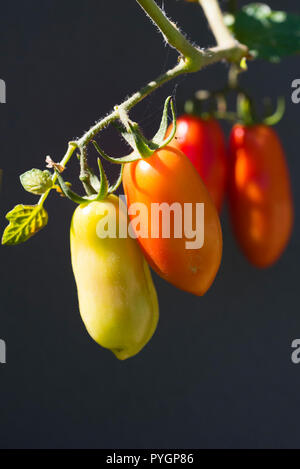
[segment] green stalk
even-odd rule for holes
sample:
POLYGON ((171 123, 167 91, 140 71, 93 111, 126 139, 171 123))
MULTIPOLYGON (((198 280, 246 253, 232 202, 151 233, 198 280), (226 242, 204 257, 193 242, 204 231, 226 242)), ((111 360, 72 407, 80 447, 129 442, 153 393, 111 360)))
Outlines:
MULTIPOLYGON (((104 128, 118 119, 120 110, 127 112, 151 93, 164 84, 173 79, 183 74, 197 72, 206 66, 217 62, 224 59, 238 63, 248 52, 248 48, 235 41, 232 37, 229 41, 229 32, 225 34, 223 18, 217 0, 200 0, 200 4, 202 5, 209 21, 215 34, 219 28, 222 33, 218 34, 217 42, 218 46, 205 51, 193 46, 179 30, 175 24, 169 20, 154 0, 136 0, 150 18, 157 26, 170 46, 176 48, 180 55, 179 61, 172 69, 161 75, 155 80, 150 82, 116 108, 108 115, 94 125, 78 140, 69 144, 67 151, 60 163, 62 166, 66 166, 73 153, 75 148, 84 149, 91 140, 104 128), (220 13, 214 18, 208 6, 208 2, 213 2, 215 9, 220 13)), ((85 177, 85 171, 84 169, 86 162, 83 156, 81 159, 81 176, 85 177)), ((39 204, 43 204, 50 191, 47 191, 40 199, 39 204)), ((54 183, 57 178, 55 173, 52 178, 54 183)))

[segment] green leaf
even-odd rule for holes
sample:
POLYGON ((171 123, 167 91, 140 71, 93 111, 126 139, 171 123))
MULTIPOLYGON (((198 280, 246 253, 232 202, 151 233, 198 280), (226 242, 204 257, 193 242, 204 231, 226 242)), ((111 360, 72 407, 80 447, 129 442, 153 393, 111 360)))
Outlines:
POLYGON ((29 192, 37 195, 41 195, 51 188, 52 188, 53 184, 51 177, 51 173, 46 170, 43 171, 35 168, 31 170, 24 173, 20 176, 20 180, 22 185, 25 190, 29 192))
POLYGON ((300 15, 288 13, 281 11, 274 11, 267 5, 263 3, 253 3, 247 5, 237 12, 236 16, 228 15, 225 18, 226 23, 240 42, 248 46, 249 50, 255 57, 264 59, 273 62, 278 62, 282 57, 299 53, 300 51, 300 15))
POLYGON ((45 226, 48 221, 48 215, 45 209, 40 205, 29 206, 20 204, 20 205, 15 206, 13 210, 6 214, 6 218, 10 222, 3 233, 2 242, 3 245, 16 245, 26 241, 45 226))

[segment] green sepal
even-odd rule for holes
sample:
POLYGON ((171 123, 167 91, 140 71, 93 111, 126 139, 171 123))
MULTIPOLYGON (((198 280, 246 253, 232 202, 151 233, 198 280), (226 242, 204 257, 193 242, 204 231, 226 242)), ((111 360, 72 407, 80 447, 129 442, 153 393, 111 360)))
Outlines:
POLYGON ((83 197, 80 196, 70 189, 70 188, 65 182, 60 173, 55 169, 55 170, 57 177, 58 183, 63 193, 67 198, 75 203, 80 204, 85 203, 89 200, 87 198, 83 197))
POLYGON ((158 148, 158 145, 151 141, 147 140, 140 130, 138 124, 135 122, 127 121, 128 131, 123 124, 114 124, 115 128, 120 132, 122 136, 126 141, 134 150, 134 151, 138 152, 142 159, 152 155, 158 148))
POLYGON ((108 192, 109 185, 108 180, 101 162, 100 158, 97 158, 100 175, 100 185, 98 193, 92 200, 98 200, 96 201, 102 200, 107 196, 108 192))
POLYGON ((2 245, 16 245, 26 241, 45 226, 48 221, 48 214, 42 205, 29 206, 20 204, 12 208, 14 209, 7 213, 6 218, 9 222, 9 225, 5 229, 2 238, 2 245))
POLYGON ((99 192, 100 188, 100 181, 98 177, 90 167, 87 167, 86 170, 89 176, 89 181, 92 187, 95 191, 97 193, 99 192))
POLYGON ((121 122, 113 122, 112 124, 121 135, 128 144, 129 144, 133 149, 135 145, 133 136, 126 128, 121 122))
POLYGON ((239 93, 237 99, 237 114, 239 119, 241 120, 243 124, 248 125, 253 125, 255 121, 253 114, 253 110, 252 108, 250 99, 243 93, 239 93))
POLYGON ((99 189, 97 195, 83 196, 83 197, 74 192, 70 188, 65 182, 63 178, 60 173, 56 169, 57 180, 63 194, 69 199, 75 203, 81 204, 93 201, 99 201, 105 199, 108 193, 109 186, 107 178, 103 167, 99 158, 98 159, 98 164, 100 175, 99 189))
POLYGON ((158 149, 158 145, 154 144, 146 139, 140 130, 138 124, 129 122, 129 124, 128 122, 129 128, 134 140, 134 148, 139 154, 142 158, 146 158, 150 156, 158 149))
POLYGON ((152 155, 152 154, 157 148, 157 146, 151 147, 152 142, 146 139, 146 138, 142 133, 137 123, 130 120, 128 115, 126 111, 121 107, 119 107, 119 119, 121 123, 120 132, 123 137, 129 144, 133 149, 133 150, 138 152, 142 158, 145 158, 152 155))
POLYGON ((118 159, 110 157, 103 152, 98 146, 94 144, 101 156, 111 162, 120 163, 128 163, 136 160, 137 153, 142 158, 146 158, 152 155, 156 151, 169 144, 174 137, 176 132, 176 116, 174 104, 171 96, 169 96, 164 103, 164 109, 159 129, 155 135, 151 140, 146 139, 142 133, 137 123, 131 121, 126 114, 122 115, 121 120, 121 124, 114 124, 114 125, 126 141, 134 150, 132 156, 128 157, 128 156, 118 159), (168 125, 168 109, 170 103, 173 124, 171 134, 166 139, 165 136, 168 125))
POLYGON ((237 114, 238 118, 243 124, 248 125, 265 124, 263 125, 273 126, 277 124, 282 118, 285 112, 285 100, 282 96, 277 99, 277 105, 276 109, 274 113, 270 113, 269 106, 266 106, 266 110, 268 110, 268 115, 265 114, 264 118, 259 117, 255 112, 254 106, 251 100, 248 96, 243 93, 239 93, 237 101, 237 114))
POLYGON ((109 187, 108 192, 110 194, 115 192, 121 184, 122 180, 123 173, 124 167, 124 166, 122 163, 118 179, 117 180, 113 185, 109 187))
POLYGON ((140 155, 135 152, 133 152, 130 154, 123 157, 117 158, 111 157, 106 154, 99 146, 96 141, 93 140, 92 142, 94 146, 97 151, 103 158, 111 163, 118 164, 122 164, 129 163, 142 159, 140 155))
POLYGON ((157 144, 160 149, 167 145, 171 142, 175 135, 177 126, 175 109, 173 100, 170 95, 165 101, 163 113, 159 129, 155 135, 152 140, 153 143, 157 144), (168 127, 168 108, 170 102, 172 117, 172 130, 169 136, 165 139, 166 132, 168 127))
POLYGON ((278 97, 276 109, 274 113, 265 117, 263 121, 264 124, 269 126, 273 126, 277 124, 283 117, 285 112, 286 107, 285 98, 281 96, 282 97, 278 97))

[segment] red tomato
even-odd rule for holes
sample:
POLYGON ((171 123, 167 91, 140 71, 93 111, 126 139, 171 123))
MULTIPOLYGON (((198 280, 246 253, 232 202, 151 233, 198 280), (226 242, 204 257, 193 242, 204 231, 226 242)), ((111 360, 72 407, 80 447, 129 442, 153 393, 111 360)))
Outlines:
POLYGON ((175 147, 168 146, 163 149, 155 152, 151 157, 124 165, 123 184, 127 200, 130 219, 134 218, 130 211, 134 202, 142 203, 146 210, 141 209, 139 215, 143 224, 149 226, 148 237, 138 237, 138 241, 151 267, 162 277, 177 287, 197 295, 203 295, 211 285, 216 275, 221 261, 222 251, 222 233, 218 213, 204 184, 193 166, 186 156, 175 147), (170 238, 164 237, 161 226, 157 237, 151 236, 151 229, 156 227, 151 216, 153 203, 160 204, 165 203, 170 207, 175 203, 180 204, 184 216, 180 222, 181 228, 186 213, 184 204, 191 203, 193 218, 193 230, 196 226, 196 203, 204 203, 204 243, 202 247, 188 249, 187 244, 191 239, 182 228, 182 237, 176 237, 175 228, 170 231, 170 238))
MULTIPOLYGON (((183 115, 177 119, 177 128, 175 137, 171 143, 178 148, 188 157, 195 167, 203 180, 220 214, 226 189, 227 179, 227 160, 225 138, 222 130, 218 122, 212 118, 205 120, 195 116, 189 115, 183 115)), ((170 133, 172 125, 168 128, 168 133, 170 133)))
POLYGON ((289 174, 283 149, 276 133, 269 127, 265 125, 257 125, 249 127, 237 124, 232 130, 230 143, 229 205, 234 231, 242 250, 250 262, 259 268, 268 267, 278 259, 284 250, 289 240, 291 234, 294 216, 289 174))

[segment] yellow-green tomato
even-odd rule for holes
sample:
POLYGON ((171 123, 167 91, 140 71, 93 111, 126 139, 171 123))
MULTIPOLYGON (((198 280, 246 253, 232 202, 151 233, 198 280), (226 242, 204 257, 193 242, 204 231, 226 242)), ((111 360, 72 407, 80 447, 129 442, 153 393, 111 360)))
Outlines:
POLYGON ((72 218, 70 234, 72 265, 77 286, 80 312, 83 321, 90 335, 97 343, 113 352, 119 360, 124 360, 138 353, 152 337, 157 325, 159 313, 158 302, 149 267, 142 254, 136 240, 130 237, 119 238, 119 224, 127 227, 127 212, 124 204, 117 196, 111 195, 102 201, 95 201, 80 205, 76 209, 72 218), (112 232, 105 234, 106 228, 112 228, 112 232))

